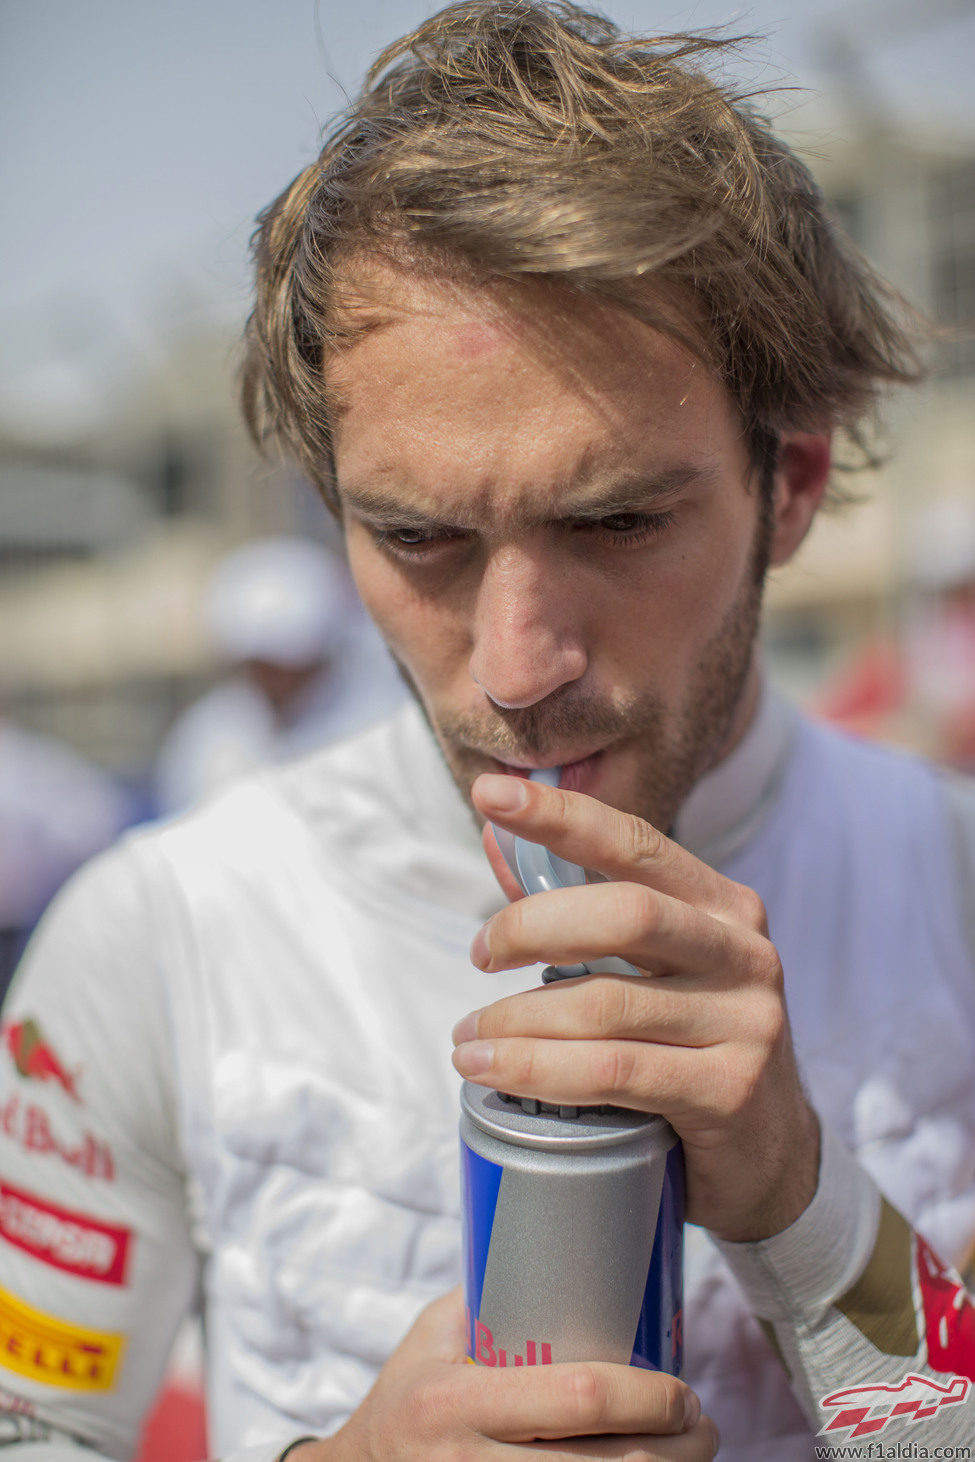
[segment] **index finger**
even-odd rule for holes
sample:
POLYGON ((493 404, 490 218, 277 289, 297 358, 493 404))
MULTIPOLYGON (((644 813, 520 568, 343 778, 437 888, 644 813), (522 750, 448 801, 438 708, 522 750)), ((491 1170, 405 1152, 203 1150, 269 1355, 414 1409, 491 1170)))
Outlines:
POLYGON ((616 1363, 565 1363, 523 1370, 478 1368, 467 1374, 480 1379, 476 1383, 477 1400, 468 1409, 468 1420, 478 1430, 497 1441, 515 1443, 610 1434, 676 1436, 694 1426, 700 1415, 700 1402, 684 1381, 670 1375, 616 1363))
POLYGON ((559 856, 613 880, 641 883, 682 900, 718 919, 743 919, 765 933, 764 910, 756 895, 713 870, 640 817, 610 807, 582 793, 563 790, 505 775, 483 774, 474 781, 471 794, 476 807, 488 819, 533 842, 542 843, 559 856))

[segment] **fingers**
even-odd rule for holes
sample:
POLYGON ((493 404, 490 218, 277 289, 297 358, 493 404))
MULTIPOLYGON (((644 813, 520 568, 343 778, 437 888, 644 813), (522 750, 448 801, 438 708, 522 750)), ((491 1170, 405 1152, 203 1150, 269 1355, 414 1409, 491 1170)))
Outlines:
POLYGON ((586 1040, 657 1041, 666 1044, 702 1047, 725 1037, 739 1003, 737 995, 718 991, 688 992, 686 981, 596 974, 530 990, 494 1003, 459 1021, 452 1034, 456 1045, 473 1040, 493 1040, 522 1037, 578 1042, 586 1040))
MULTIPOLYGON (((559 1040, 509 1039, 501 1041, 480 1040, 456 1046, 452 1057, 455 1068, 468 1080, 517 1096, 526 1096, 557 1105, 618 1105, 667 1117, 676 1127, 712 1095, 717 1084, 711 1071, 702 1069, 708 1054, 680 1046, 649 1046, 639 1041, 572 1041, 571 1061, 566 1058, 566 1042, 559 1040)), ((721 1061, 716 1056, 711 1063, 716 1073, 721 1061)), ((714 1110, 713 1119, 727 1114, 714 1110)))
POLYGON ((536 1455, 548 1462, 594 1462, 712 1462, 718 1453, 719 1439, 717 1431, 710 1418, 702 1417, 694 1427, 678 1436, 667 1438, 652 1435, 592 1438, 557 1442, 537 1442, 530 1455, 536 1455))
POLYGON ((522 899, 526 896, 509 868, 499 847, 491 823, 486 823, 482 831, 482 844, 492 870, 500 886, 508 899, 515 902, 522 899))
POLYGON ((480 930, 471 948, 472 961, 485 971, 515 968, 544 959, 552 963, 572 963, 614 954, 658 975, 678 970, 691 975, 720 971, 723 984, 732 983, 740 973, 754 979, 756 960, 765 959, 770 973, 779 966, 773 949, 761 935, 715 918, 678 899, 632 881, 607 883, 541 893, 505 907, 480 930))
POLYGON ((588 796, 519 780, 524 805, 513 811, 494 803, 491 796, 503 786, 510 793, 511 778, 485 774, 476 779, 472 788, 472 800, 483 815, 528 840, 542 843, 561 857, 598 872, 610 880, 642 883, 689 903, 719 919, 741 922, 764 933, 766 914, 755 893, 718 874, 640 818, 608 807, 588 796))
POLYGON ((473 1396, 467 1416, 476 1431, 503 1443, 518 1444, 570 1437, 601 1436, 605 1434, 669 1436, 682 1433, 700 1418, 700 1403, 688 1386, 674 1377, 633 1367, 595 1362, 495 1371, 478 1368, 469 1374, 473 1396))

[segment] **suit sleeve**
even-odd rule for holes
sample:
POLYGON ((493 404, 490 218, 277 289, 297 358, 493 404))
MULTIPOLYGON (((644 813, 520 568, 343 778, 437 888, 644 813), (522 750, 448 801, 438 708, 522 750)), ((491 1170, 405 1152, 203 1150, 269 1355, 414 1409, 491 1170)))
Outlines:
POLYGON ((794 1388, 825 1445, 834 1442, 839 1456, 847 1444, 917 1442, 931 1451, 948 1443, 970 1443, 975 1433, 975 1304, 957 1272, 942 1261, 927 1242, 881 1194, 870 1177, 829 1129, 824 1128, 819 1186, 812 1204, 787 1231, 756 1243, 719 1243, 751 1306, 788 1371, 794 1388))
POLYGON ((129 1456, 162 1374, 175 1331, 197 1294, 199 1261, 187 1216, 187 1185, 179 1147, 171 1054, 176 1036, 166 996, 160 924, 168 915, 134 840, 91 863, 61 894, 39 927, 9 993, 0 1024, 0 1443, 23 1451, 24 1462, 97 1455, 116 1459, 129 1456))

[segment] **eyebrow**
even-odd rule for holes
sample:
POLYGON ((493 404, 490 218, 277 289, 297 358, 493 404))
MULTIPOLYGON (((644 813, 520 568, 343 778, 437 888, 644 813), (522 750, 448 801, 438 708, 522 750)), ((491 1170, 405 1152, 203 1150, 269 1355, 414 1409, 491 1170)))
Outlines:
MULTIPOLYGON (((628 476, 600 486, 570 489, 552 494, 552 507, 540 517, 532 515, 531 522, 546 522, 572 519, 578 521, 595 520, 618 514, 645 511, 690 486, 705 485, 718 477, 717 468, 709 464, 683 464, 644 476, 628 476)), ((341 502, 358 517, 376 522, 396 523, 405 527, 466 526, 477 516, 478 500, 466 499, 435 513, 425 512, 414 504, 395 495, 367 485, 346 487, 339 484, 341 502)), ((481 515, 497 520, 498 512, 484 503, 481 515)))

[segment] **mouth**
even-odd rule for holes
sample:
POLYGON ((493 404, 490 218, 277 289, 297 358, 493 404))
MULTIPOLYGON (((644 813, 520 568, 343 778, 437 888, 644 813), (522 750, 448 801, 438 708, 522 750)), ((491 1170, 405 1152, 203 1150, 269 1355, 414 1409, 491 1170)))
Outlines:
POLYGON ((516 764, 495 756, 490 757, 499 772, 528 779, 533 771, 559 765, 561 770, 559 787, 564 790, 590 792, 606 757, 606 749, 604 748, 580 757, 569 755, 562 761, 556 753, 533 764, 516 764))

